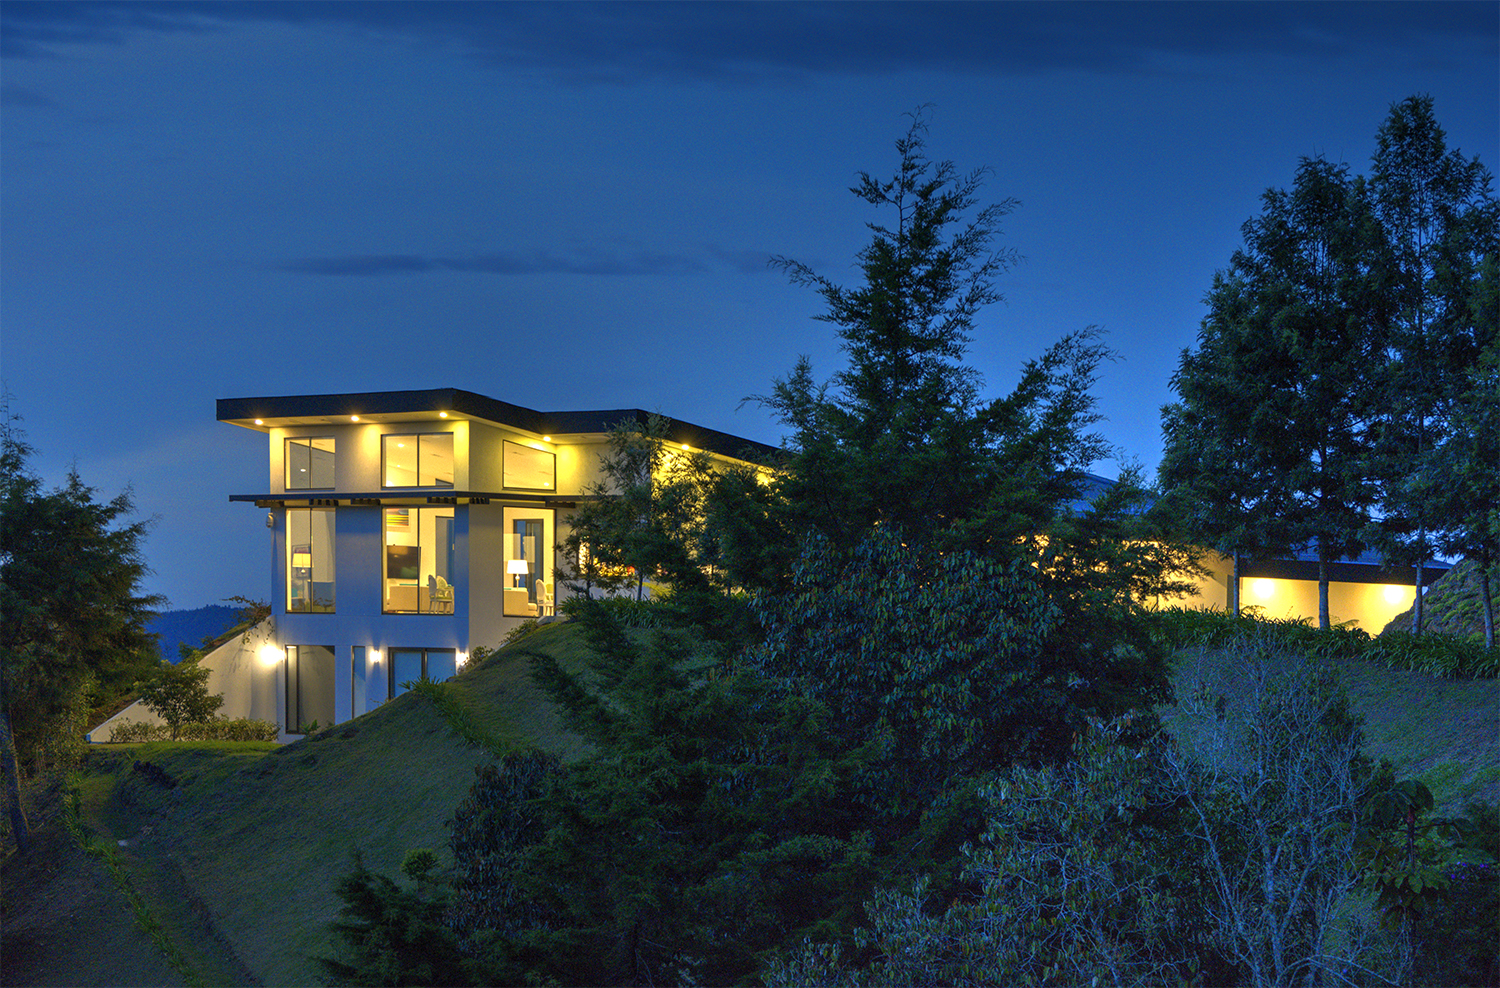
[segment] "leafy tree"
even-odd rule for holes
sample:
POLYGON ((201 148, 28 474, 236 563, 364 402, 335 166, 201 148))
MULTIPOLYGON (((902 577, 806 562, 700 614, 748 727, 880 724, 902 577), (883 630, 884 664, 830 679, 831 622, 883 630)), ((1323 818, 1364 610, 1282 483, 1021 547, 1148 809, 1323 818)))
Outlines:
POLYGON ((329 984, 359 986, 451 986, 487 984, 472 961, 460 951, 456 936, 445 921, 447 896, 419 881, 416 889, 403 888, 387 877, 370 871, 356 854, 354 870, 341 879, 335 891, 342 903, 338 919, 330 927, 346 944, 344 958, 316 957, 329 984))
POLYGON ((19 845, 25 847, 28 830, 19 802, 19 783, 25 760, 35 766, 35 755, 66 709, 79 683, 92 673, 107 696, 117 695, 158 660, 156 637, 145 630, 146 621, 164 599, 140 593, 139 584, 147 570, 140 551, 148 523, 119 524, 134 508, 128 491, 102 504, 74 470, 62 487, 47 492, 26 463, 33 452, 6 404, 0 416, 0 621, 0 741, 5 742, 6 771, 11 794, 11 823, 19 845))
POLYGON ((713 474, 706 453, 669 448, 670 420, 653 413, 643 422, 627 419, 612 428, 600 460, 601 480, 586 489, 586 499, 571 518, 571 532, 562 544, 566 554, 577 561, 573 590, 587 595, 595 584, 608 591, 621 588, 634 581, 638 600, 643 596, 646 577, 660 578, 680 588, 702 588, 708 580, 701 565, 705 490, 713 474))
MULTIPOLYGON (((1379 365, 1384 403, 1379 447, 1373 470, 1381 483, 1382 520, 1374 532, 1388 558, 1415 566, 1417 591, 1412 630, 1419 634, 1423 625, 1422 566, 1435 549, 1434 534, 1450 517, 1431 497, 1437 488, 1455 483, 1457 476, 1436 485, 1432 477, 1439 466, 1453 467, 1452 456, 1435 449, 1456 432, 1454 417, 1473 413, 1469 402, 1460 399, 1479 354, 1495 344, 1497 328, 1492 297, 1486 310, 1485 291, 1493 295, 1494 266, 1500 253, 1500 209, 1490 190, 1491 176, 1476 157, 1469 159, 1448 148, 1430 96, 1412 96, 1394 105, 1377 135, 1370 185, 1381 234, 1381 271, 1392 308, 1386 357, 1379 365), (1427 463, 1434 454, 1443 464, 1427 463)), ((1494 482, 1472 472, 1463 479, 1493 486, 1494 482)))
POLYGON ((1367 475, 1376 383, 1366 374, 1381 342, 1373 330, 1383 317, 1382 298, 1371 275, 1371 244, 1378 242, 1362 181, 1349 179, 1347 168, 1318 159, 1302 159, 1292 191, 1270 189, 1262 196, 1263 213, 1244 224, 1245 246, 1232 257, 1229 274, 1216 277, 1197 355, 1185 352, 1174 380, 1182 400, 1164 411, 1167 449, 1162 480, 1182 499, 1199 504, 1224 496, 1223 506, 1185 511, 1197 535, 1216 525, 1227 525, 1214 542, 1225 551, 1244 547, 1283 554, 1310 546, 1319 556, 1319 626, 1328 627, 1329 563, 1361 553, 1374 492, 1367 475))
POLYGON ((1129 718, 1088 724, 1073 759, 1060 765, 1013 767, 983 786, 981 794, 986 822, 981 837, 963 849, 963 889, 953 898, 932 896, 925 878, 906 888, 880 887, 867 907, 868 923, 853 938, 858 951, 847 957, 837 943, 810 944, 772 959, 764 981, 773 987, 812 984, 881 986, 1068 984, 1155 985, 1193 982, 1193 975, 1226 984, 1235 973, 1213 955, 1207 918, 1194 900, 1200 878, 1197 862, 1182 853, 1180 812, 1173 804, 1163 760, 1153 747, 1142 752, 1137 726, 1129 718))
POLYGON ((175 664, 162 662, 151 678, 139 685, 141 703, 164 720, 171 729, 172 740, 177 740, 182 724, 205 722, 224 704, 223 694, 209 694, 207 684, 212 670, 199 666, 202 654, 184 645, 181 660, 175 664))
POLYGON ((674 982, 732 984, 754 976, 760 953, 811 933, 846 926, 869 884, 874 866, 868 836, 868 767, 878 747, 873 741, 849 749, 826 730, 827 711, 810 699, 778 693, 751 670, 717 667, 687 653, 680 637, 660 633, 644 641, 629 637, 597 600, 577 609, 597 657, 587 683, 539 657, 535 669, 595 748, 594 756, 570 766, 530 755, 508 758, 482 775, 454 820, 452 845, 458 866, 455 918, 459 938, 484 961, 491 983, 633 984, 674 982))

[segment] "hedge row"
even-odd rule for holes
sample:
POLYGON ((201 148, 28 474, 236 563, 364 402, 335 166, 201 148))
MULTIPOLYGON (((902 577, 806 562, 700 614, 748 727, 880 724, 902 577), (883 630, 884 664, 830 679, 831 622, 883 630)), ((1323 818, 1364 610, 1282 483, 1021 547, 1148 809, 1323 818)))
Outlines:
MULTIPOLYGON (((221 717, 211 721, 182 725, 177 740, 188 741, 276 741, 279 727, 273 722, 243 718, 233 720, 221 717)), ((152 725, 142 721, 117 725, 111 729, 109 743, 136 743, 171 740, 171 729, 165 725, 152 725)))
POLYGON ((1268 639, 1288 650, 1311 656, 1334 659, 1359 659, 1443 677, 1476 679, 1500 677, 1500 647, 1488 648, 1474 638, 1432 631, 1418 635, 1394 632, 1374 638, 1361 629, 1349 626, 1335 626, 1325 630, 1314 627, 1309 619, 1274 619, 1263 617, 1255 607, 1248 608, 1238 617, 1216 610, 1199 610, 1174 607, 1153 612, 1156 634, 1174 649, 1196 646, 1219 647, 1249 634, 1268 639))

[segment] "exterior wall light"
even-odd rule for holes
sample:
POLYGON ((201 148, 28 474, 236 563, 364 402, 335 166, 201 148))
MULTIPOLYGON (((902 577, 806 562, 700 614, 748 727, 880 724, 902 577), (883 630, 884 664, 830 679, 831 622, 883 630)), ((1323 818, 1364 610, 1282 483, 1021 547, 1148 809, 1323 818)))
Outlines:
POLYGON ((1274 585, 1270 579, 1258 579, 1252 582, 1252 591, 1257 598, 1264 600, 1268 599, 1273 595, 1274 589, 1274 585))
POLYGON ((357 415, 351 415, 350 420, 354 422, 360 421, 360 417, 357 415))
POLYGON ((1383 594, 1385 601, 1389 604, 1395 605, 1402 602, 1406 594, 1404 587, 1397 585, 1387 585, 1384 589, 1383 594))

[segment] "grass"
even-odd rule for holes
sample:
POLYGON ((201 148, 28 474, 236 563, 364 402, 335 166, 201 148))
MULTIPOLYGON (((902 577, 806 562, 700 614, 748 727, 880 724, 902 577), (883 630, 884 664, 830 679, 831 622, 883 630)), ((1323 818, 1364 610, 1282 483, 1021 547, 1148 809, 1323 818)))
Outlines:
MULTIPOLYGON (((133 855, 163 877, 159 887, 170 897, 173 878, 193 890, 193 903, 257 981, 267 984, 314 984, 321 974, 310 958, 336 951, 328 930, 340 904, 331 892, 359 852, 372 870, 394 876, 408 850, 427 847, 446 857, 446 820, 472 784, 474 769, 488 760, 490 752, 463 742, 429 700, 410 692, 364 716, 286 746, 218 743, 159 743, 94 749, 80 787, 84 817, 97 817, 113 836, 132 841, 133 855), (175 789, 161 789, 130 770, 137 759, 155 763, 180 783, 175 789)), ((485 734, 518 747, 533 744, 571 759, 586 750, 529 678, 529 662, 513 647, 465 669, 447 688, 485 734)), ((544 626, 525 640, 524 647, 549 653, 567 668, 582 668, 585 654, 578 629, 563 624, 544 626)), ((210 982, 228 983, 221 968, 210 982)))

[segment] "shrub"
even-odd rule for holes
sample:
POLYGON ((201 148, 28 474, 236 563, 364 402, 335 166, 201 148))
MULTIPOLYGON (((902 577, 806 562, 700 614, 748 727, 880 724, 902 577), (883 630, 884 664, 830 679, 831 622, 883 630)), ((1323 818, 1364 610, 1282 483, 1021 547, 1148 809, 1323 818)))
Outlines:
MULTIPOLYGON (((279 732, 278 726, 274 722, 244 718, 235 719, 217 718, 211 721, 181 725, 178 740, 189 741, 248 741, 271 742, 277 739, 279 732)), ((132 722, 114 726, 111 730, 109 743, 139 743, 172 740, 171 729, 165 725, 155 725, 143 722, 132 722)))
POLYGON ((1365 631, 1347 624, 1324 629, 1313 627, 1308 619, 1267 619, 1253 606, 1237 617, 1218 610, 1199 610, 1173 607, 1151 613, 1152 636, 1174 649, 1196 647, 1220 648, 1248 636, 1286 651, 1328 659, 1360 659, 1443 677, 1470 678, 1495 678, 1500 675, 1500 647, 1486 648, 1474 637, 1432 632, 1414 636, 1407 632, 1389 632, 1372 639, 1365 631))
POLYGON ((1495 678, 1500 675, 1500 647, 1486 648, 1477 638, 1437 632, 1426 632, 1418 636, 1402 631, 1383 634, 1366 649, 1364 658, 1382 663, 1389 667, 1424 672, 1441 677, 1474 678, 1495 678))

